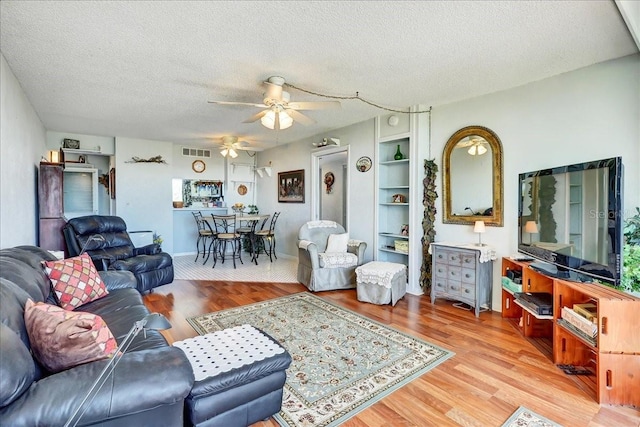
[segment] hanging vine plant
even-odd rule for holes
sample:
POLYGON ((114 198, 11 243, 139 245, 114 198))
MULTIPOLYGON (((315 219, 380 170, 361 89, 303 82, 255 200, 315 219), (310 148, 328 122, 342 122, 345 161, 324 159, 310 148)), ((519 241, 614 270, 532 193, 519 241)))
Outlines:
POLYGON ((423 196, 424 214, 422 222, 423 233, 422 242, 422 261, 420 281, 421 288, 425 294, 430 294, 432 279, 432 264, 431 255, 429 252, 429 246, 434 241, 436 232, 434 226, 436 211, 435 203, 438 196, 436 189, 436 177, 438 170, 435 160, 424 160, 425 177, 423 180, 423 196))

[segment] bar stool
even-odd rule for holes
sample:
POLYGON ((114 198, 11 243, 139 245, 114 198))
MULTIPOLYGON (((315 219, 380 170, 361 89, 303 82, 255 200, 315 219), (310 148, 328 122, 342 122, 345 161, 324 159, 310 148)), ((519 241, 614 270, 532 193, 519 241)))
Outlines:
POLYGON ((240 235, 236 231, 236 215, 212 215, 216 237, 213 248, 213 269, 217 262, 217 257, 220 256, 223 264, 226 256, 230 255, 233 261, 234 269, 236 268, 235 258, 239 259, 241 264, 243 264, 241 256, 241 244, 240 235), (230 254, 227 254, 227 244, 231 244, 231 250, 230 254))
POLYGON ((196 262, 201 252, 200 249, 200 242, 202 242, 202 253, 204 258, 205 252, 207 256, 204 260, 203 264, 205 264, 210 256, 211 248, 215 239, 215 234, 210 225, 203 217, 202 213, 199 211, 195 212, 192 212, 197 225, 198 235, 196 243, 197 253, 196 259, 193 261, 196 262), (210 243, 207 250, 207 239, 211 239, 210 243))
POLYGON ((255 232, 256 238, 257 238, 256 245, 256 252, 255 256, 257 257, 261 247, 265 254, 268 254, 270 258, 270 262, 273 262, 272 256, 277 259, 275 248, 276 244, 275 233, 275 228, 276 222, 281 212, 275 212, 271 219, 270 225, 268 230, 260 230, 255 232), (266 244, 265 239, 269 242, 269 246, 267 250, 266 244))

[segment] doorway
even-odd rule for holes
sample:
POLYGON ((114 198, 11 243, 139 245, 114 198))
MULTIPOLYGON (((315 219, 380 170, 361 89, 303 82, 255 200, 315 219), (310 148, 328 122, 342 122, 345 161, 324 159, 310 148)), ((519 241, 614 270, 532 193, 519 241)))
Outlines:
POLYGON ((312 154, 312 220, 331 220, 339 223, 344 226, 345 230, 348 230, 349 171, 349 146, 344 147, 326 148, 312 154))

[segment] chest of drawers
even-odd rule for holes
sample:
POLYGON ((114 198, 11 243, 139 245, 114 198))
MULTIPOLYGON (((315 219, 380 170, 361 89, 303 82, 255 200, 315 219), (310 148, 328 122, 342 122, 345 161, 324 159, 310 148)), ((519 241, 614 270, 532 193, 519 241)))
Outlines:
POLYGON ((474 307, 476 317, 479 316, 480 307, 491 309, 492 289, 492 280, 493 262, 489 260, 485 262, 480 262, 480 249, 474 249, 468 246, 460 247, 440 245, 434 242, 431 246, 432 250, 432 276, 431 303, 435 302, 436 298, 442 298, 462 302, 474 307))

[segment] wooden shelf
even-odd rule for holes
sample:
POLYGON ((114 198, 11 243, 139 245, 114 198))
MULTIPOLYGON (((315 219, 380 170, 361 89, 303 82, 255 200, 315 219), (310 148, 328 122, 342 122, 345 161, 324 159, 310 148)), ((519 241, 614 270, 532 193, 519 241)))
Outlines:
POLYGON ((510 290, 502 288, 502 318, 509 318, 522 334, 546 355, 551 351, 553 363, 587 368, 593 375, 571 375, 577 386, 591 394, 597 402, 603 404, 640 406, 640 348, 640 334, 636 331, 640 321, 640 299, 615 289, 594 283, 582 283, 550 278, 529 268, 528 263, 502 258, 502 274, 506 277, 508 269, 522 271, 523 292, 550 292, 554 295, 553 316, 541 316, 517 302, 510 290), (562 308, 588 302, 596 305, 598 333, 594 341, 565 325, 562 317, 562 308), (551 346, 538 345, 551 339, 551 346))
POLYGON ((553 320, 553 315, 540 315, 536 313, 532 310, 519 302, 517 298, 516 300, 515 298, 514 303, 521 307, 522 309, 528 312, 534 317, 539 320, 553 320))
POLYGON ((103 154, 100 150, 90 149, 79 149, 61 148, 62 151, 66 154, 72 154, 70 153, 79 154, 88 154, 99 155, 103 155, 103 154))

